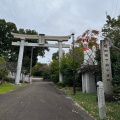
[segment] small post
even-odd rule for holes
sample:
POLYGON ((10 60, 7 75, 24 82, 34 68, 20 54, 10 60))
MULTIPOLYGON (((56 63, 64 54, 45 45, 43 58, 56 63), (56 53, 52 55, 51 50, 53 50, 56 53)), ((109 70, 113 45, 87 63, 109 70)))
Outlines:
POLYGON ((97 88, 98 102, 99 113, 100 119, 102 119, 106 118, 106 112, 105 99, 104 90, 103 86, 103 82, 99 81, 100 82, 97 82, 98 87, 97 88))

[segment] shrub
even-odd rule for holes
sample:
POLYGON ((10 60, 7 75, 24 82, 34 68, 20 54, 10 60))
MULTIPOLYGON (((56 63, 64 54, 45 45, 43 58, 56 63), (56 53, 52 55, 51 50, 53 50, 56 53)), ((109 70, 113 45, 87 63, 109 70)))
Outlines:
POLYGON ((54 83, 58 83, 59 81, 59 76, 54 74, 52 76, 51 74, 51 79, 54 83))
POLYGON ((57 84, 61 89, 61 87, 65 87, 65 83, 63 82, 58 82, 57 84))
POLYGON ((10 78, 9 77, 5 77, 4 80, 4 81, 9 82, 10 82, 10 78))
POLYGON ((120 86, 114 86, 113 89, 114 93, 114 97, 116 101, 119 101, 120 99, 120 86))
POLYGON ((42 75, 44 80, 50 80, 50 73, 46 71, 44 71, 42 75))
POLYGON ((4 58, 0 57, 0 76, 1 80, 0 84, 2 84, 3 80, 5 77, 6 76, 8 75, 8 70, 6 68, 6 60, 5 62, 4 58))

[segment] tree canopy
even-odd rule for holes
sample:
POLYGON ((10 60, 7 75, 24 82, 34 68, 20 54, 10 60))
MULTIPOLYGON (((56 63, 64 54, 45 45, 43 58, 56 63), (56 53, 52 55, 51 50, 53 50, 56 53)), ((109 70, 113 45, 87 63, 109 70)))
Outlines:
POLYGON ((87 38, 89 39, 89 45, 90 49, 94 44, 97 48, 99 37, 99 31, 97 30, 85 30, 87 31, 83 32, 83 34, 77 37, 77 40, 75 41, 76 45, 80 45, 82 40, 82 39, 87 38))
MULTIPOLYGON (((120 84, 120 16, 119 16, 116 18, 111 18, 108 14, 107 17, 106 23, 103 28, 102 30, 102 34, 105 40, 106 39, 110 41, 111 48, 110 49, 111 57, 112 73, 113 78, 112 83, 113 83, 114 91, 119 93, 120 95, 120 86, 119 88, 120 84)), ((120 100, 120 96, 119 94, 119 98, 120 100)))
POLYGON ((7 22, 3 19, 0 19, 0 56, 6 58, 4 59, 8 61, 13 59, 12 58, 14 59, 12 60, 16 60, 17 55, 16 57, 16 51, 18 54, 18 50, 17 52, 18 48, 16 47, 14 47, 11 45, 12 41, 15 41, 12 35, 11 36, 11 32, 17 32, 17 28, 15 24, 11 22, 7 22))
MULTIPOLYGON (((34 30, 27 29, 25 30, 21 28, 18 31, 16 26, 15 24, 11 22, 7 22, 3 19, 0 19, 0 56, 4 58, 7 62, 17 62, 19 50, 19 46, 13 46, 11 45, 13 41, 20 41, 19 39, 15 39, 11 34, 11 32, 19 33, 24 34, 37 35, 38 33, 34 30)), ((29 70, 30 63, 31 53, 32 48, 30 47, 25 47, 24 52, 23 63, 23 67, 24 65, 25 69, 29 70)), ((49 51, 48 50, 48 48, 46 48, 36 47, 35 49, 34 47, 33 54, 33 58, 32 56, 33 62, 32 61, 33 66, 35 65, 37 61, 37 57, 38 55, 43 57, 45 53, 45 50, 49 51)), ((34 40, 29 40, 29 42, 37 42, 37 40, 35 41, 36 40, 32 41, 34 40)))

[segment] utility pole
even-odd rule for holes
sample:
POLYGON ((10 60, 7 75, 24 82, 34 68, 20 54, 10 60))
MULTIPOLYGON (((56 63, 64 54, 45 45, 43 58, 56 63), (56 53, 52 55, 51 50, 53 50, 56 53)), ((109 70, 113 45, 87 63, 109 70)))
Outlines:
POLYGON ((76 93, 76 87, 75 74, 75 67, 74 54, 74 34, 76 33, 73 32, 71 33, 73 45, 72 47, 73 51, 73 62, 72 60, 73 68, 73 95, 77 94, 76 93))

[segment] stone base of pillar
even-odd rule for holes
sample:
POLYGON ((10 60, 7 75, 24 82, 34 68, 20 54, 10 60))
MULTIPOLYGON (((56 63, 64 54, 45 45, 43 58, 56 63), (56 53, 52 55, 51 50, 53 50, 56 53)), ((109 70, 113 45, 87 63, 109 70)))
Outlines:
POLYGON ((86 73, 82 73, 82 92, 87 93, 95 93, 96 91, 95 77, 95 75, 88 72, 84 72, 86 73))
POLYGON ((13 85, 18 86, 22 86, 22 84, 20 83, 16 83, 13 85))

